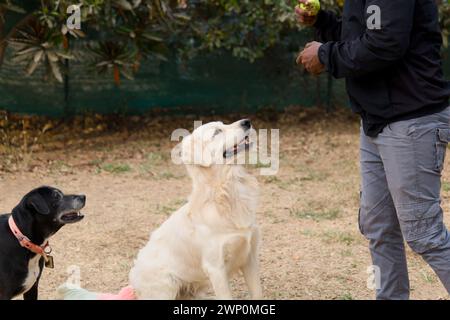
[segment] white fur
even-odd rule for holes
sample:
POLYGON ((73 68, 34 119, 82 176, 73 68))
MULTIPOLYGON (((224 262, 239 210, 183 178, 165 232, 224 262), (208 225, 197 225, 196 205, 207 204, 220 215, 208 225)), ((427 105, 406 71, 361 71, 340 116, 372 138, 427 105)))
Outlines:
POLYGON ((258 259, 259 231, 255 217, 258 195, 257 181, 245 171, 242 166, 217 164, 214 160, 223 160, 223 150, 231 148, 248 134, 242 128, 239 122, 227 126, 218 121, 200 127, 182 141, 182 158, 193 181, 193 189, 187 204, 171 215, 169 219, 153 232, 148 243, 139 253, 134 266, 130 272, 130 283, 139 299, 173 299, 200 298, 211 283, 217 299, 233 299, 229 284, 230 277, 239 272, 243 274, 253 299, 263 298, 259 274, 258 259))
POLYGON ((23 292, 21 294, 25 293, 31 289, 36 282, 38 277, 39 277, 40 271, 39 262, 42 257, 41 255, 34 255, 36 256, 29 260, 28 267, 28 274, 23 284, 23 288, 24 288, 23 292))
MULTIPOLYGON (((28 267, 28 273, 26 278, 22 286, 23 286, 23 290, 19 295, 23 294, 29 291, 33 286, 36 282, 38 278, 41 271, 40 268, 39 263, 42 256, 38 254, 37 253, 34 257, 29 260, 28 267)), ((44 244, 48 243, 48 239, 45 239, 41 246, 43 248, 44 244)))

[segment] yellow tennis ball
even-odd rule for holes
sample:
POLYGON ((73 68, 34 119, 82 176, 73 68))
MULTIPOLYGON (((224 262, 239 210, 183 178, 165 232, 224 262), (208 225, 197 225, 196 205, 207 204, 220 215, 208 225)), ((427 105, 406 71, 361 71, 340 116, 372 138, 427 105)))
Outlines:
POLYGON ((320 10, 321 6, 319 0, 308 0, 306 4, 302 3, 299 5, 301 9, 307 12, 310 16, 314 16, 317 15, 320 10))

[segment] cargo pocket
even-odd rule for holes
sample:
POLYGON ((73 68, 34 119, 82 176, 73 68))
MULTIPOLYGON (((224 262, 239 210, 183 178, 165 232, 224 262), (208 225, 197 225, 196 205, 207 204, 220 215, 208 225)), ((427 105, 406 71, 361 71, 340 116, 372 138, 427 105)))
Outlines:
POLYGON ((438 172, 442 172, 444 165, 446 153, 446 151, 448 144, 450 136, 450 129, 442 129, 438 128, 436 131, 436 153, 435 168, 438 172))

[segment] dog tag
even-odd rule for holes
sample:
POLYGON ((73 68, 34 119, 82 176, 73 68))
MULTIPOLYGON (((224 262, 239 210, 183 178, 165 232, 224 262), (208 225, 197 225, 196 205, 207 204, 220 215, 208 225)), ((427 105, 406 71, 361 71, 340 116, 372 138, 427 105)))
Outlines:
POLYGON ((45 267, 47 268, 54 269, 54 260, 52 256, 48 255, 47 258, 47 260, 45 262, 45 267))

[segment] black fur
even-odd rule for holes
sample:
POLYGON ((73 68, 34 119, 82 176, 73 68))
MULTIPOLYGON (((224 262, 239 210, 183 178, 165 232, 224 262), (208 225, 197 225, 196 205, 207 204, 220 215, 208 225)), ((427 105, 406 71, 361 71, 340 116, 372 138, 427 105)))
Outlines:
POLYGON ((38 285, 44 264, 44 258, 39 260, 40 273, 33 287, 26 292, 23 285, 28 275, 29 260, 37 255, 25 248, 21 247, 18 241, 11 231, 8 224, 8 219, 12 213, 13 218, 21 232, 31 240, 34 244, 41 245, 67 223, 74 223, 83 219, 83 216, 74 214, 67 215, 67 213, 79 212, 85 205, 86 197, 83 195, 64 195, 60 190, 50 187, 40 187, 25 195, 18 205, 14 208, 10 214, 0 215, 0 300, 9 300, 18 295, 23 294, 25 300, 37 300, 38 296, 38 285))

